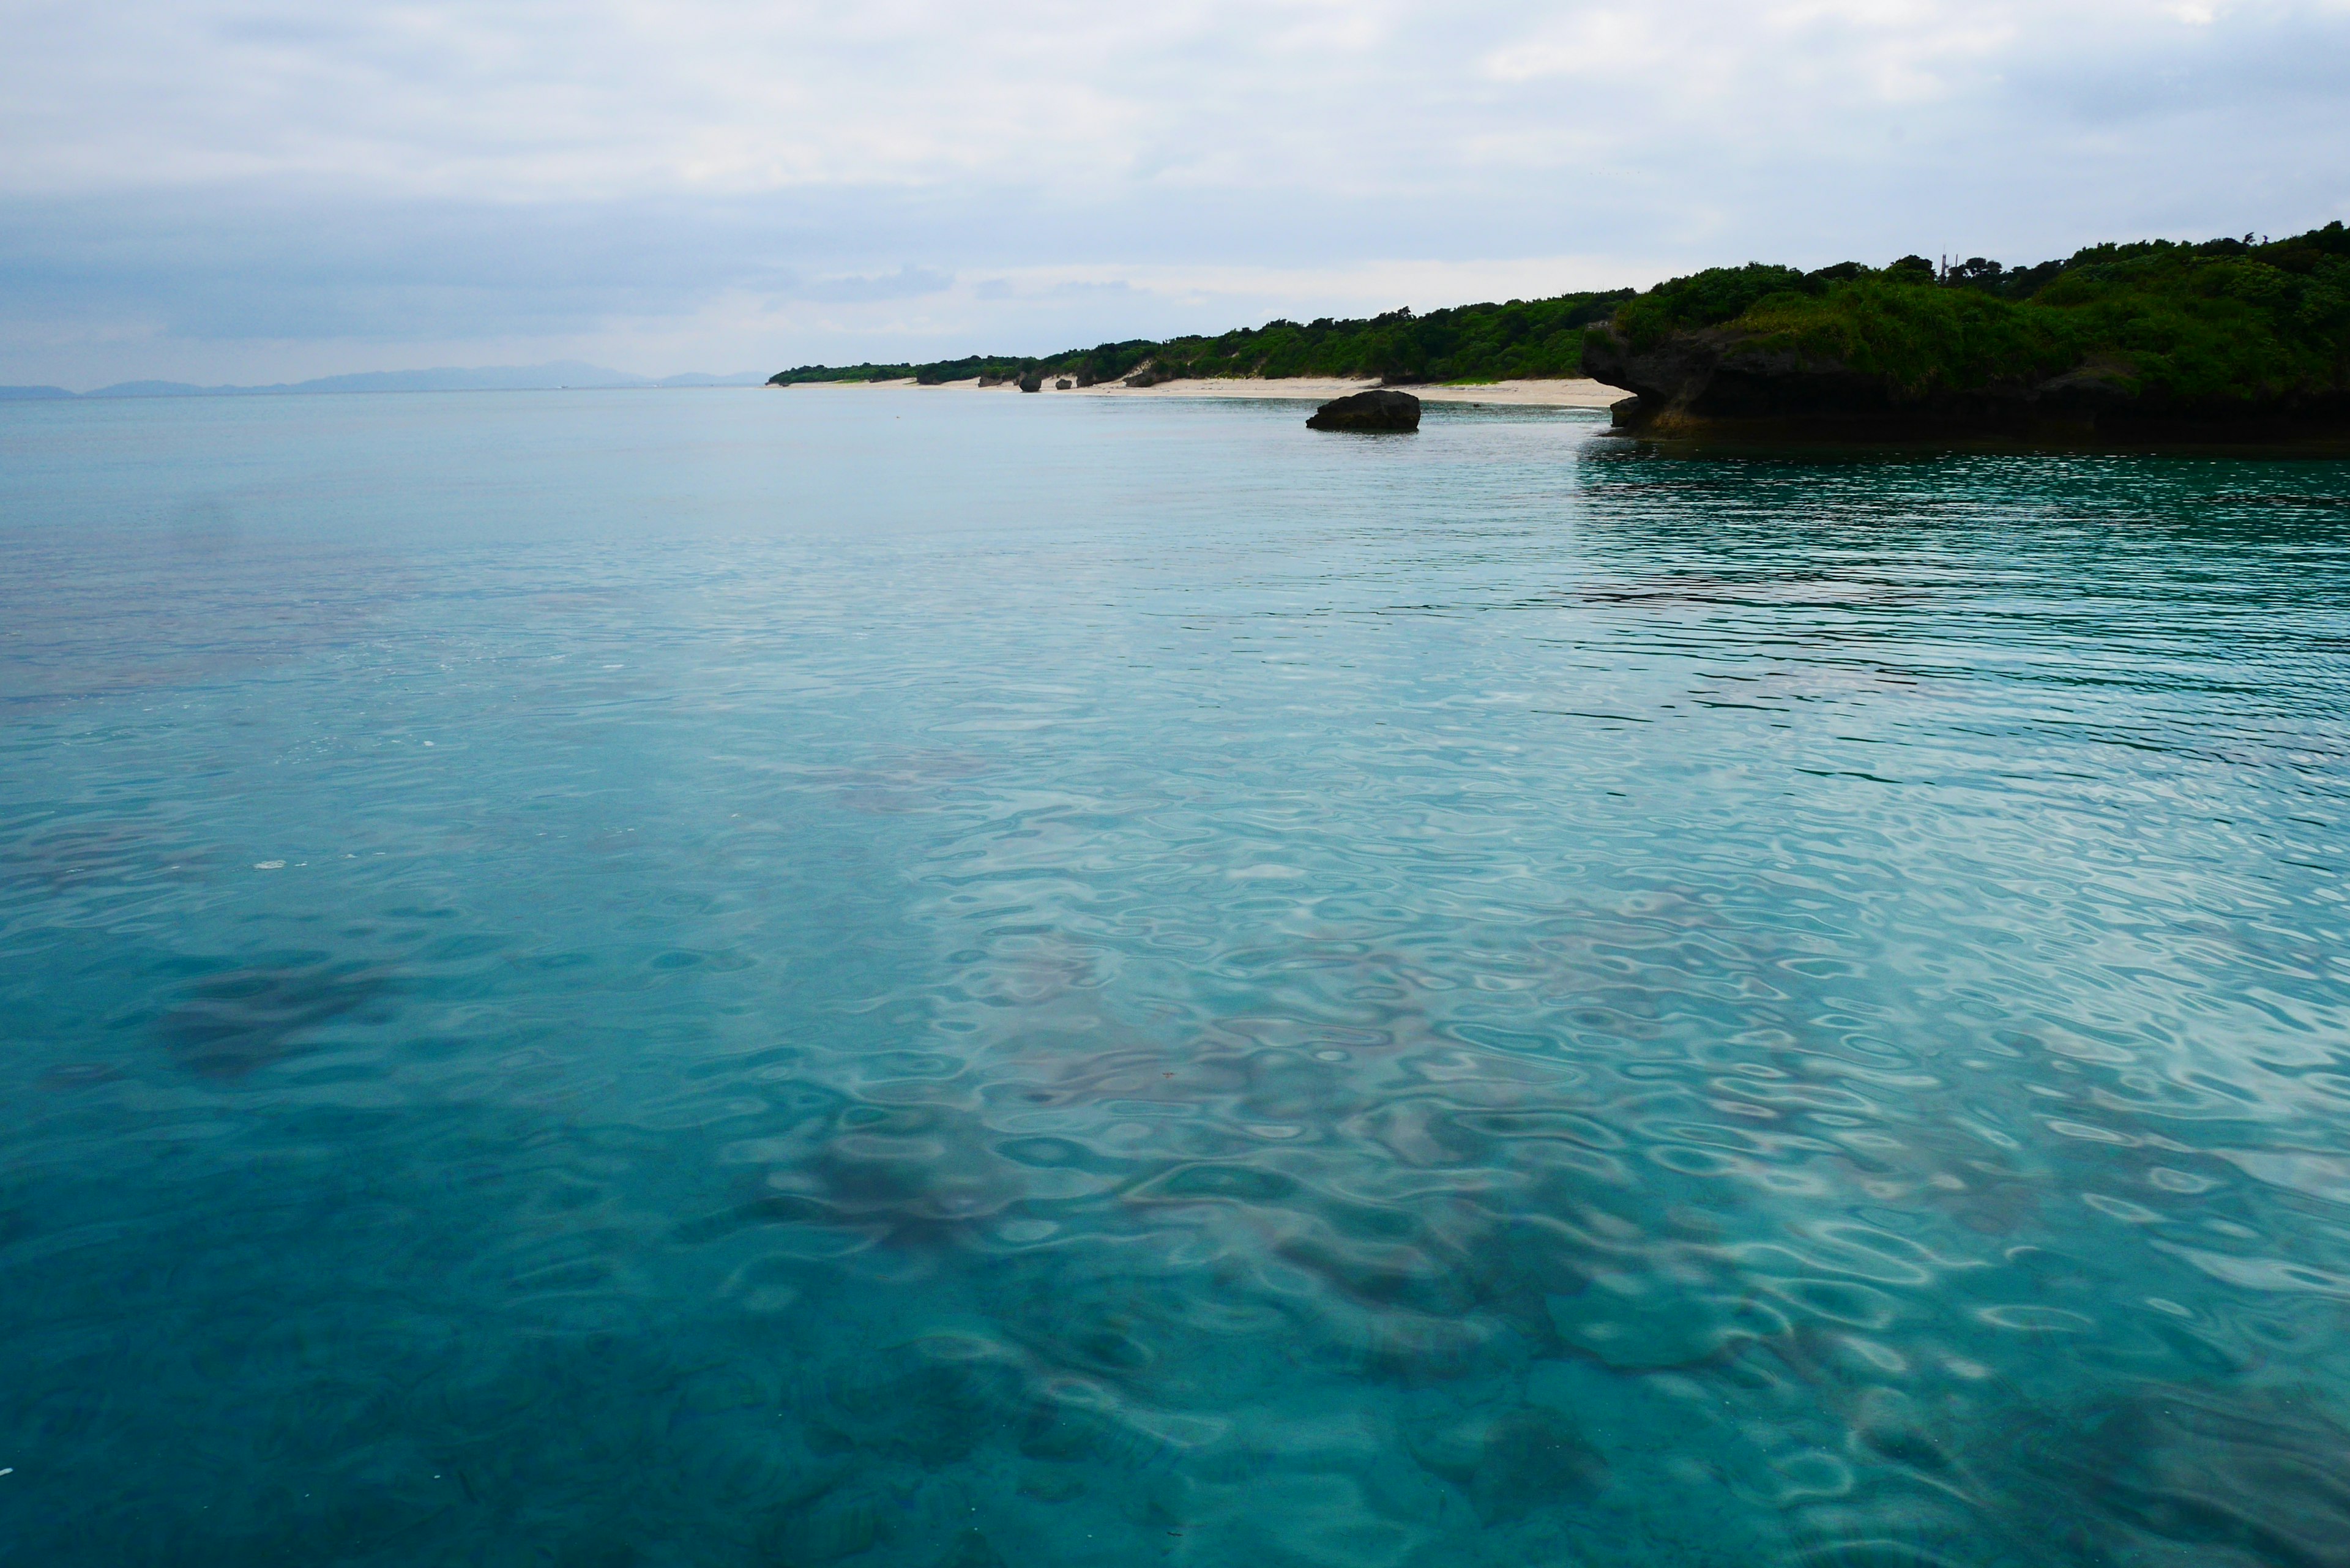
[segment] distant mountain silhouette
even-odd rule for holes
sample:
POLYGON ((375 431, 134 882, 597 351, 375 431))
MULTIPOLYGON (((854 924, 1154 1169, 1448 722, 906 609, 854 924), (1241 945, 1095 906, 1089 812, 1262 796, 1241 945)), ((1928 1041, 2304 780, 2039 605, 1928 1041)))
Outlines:
POLYGON ((140 380, 116 384, 78 395, 56 387, 0 387, 0 401, 85 398, 296 395, 338 393, 584 389, 640 389, 757 386, 765 379, 755 372, 723 377, 693 372, 656 380, 577 361, 558 361, 526 367, 452 368, 355 373, 287 383, 255 386, 226 385, 206 386, 167 380, 140 380))

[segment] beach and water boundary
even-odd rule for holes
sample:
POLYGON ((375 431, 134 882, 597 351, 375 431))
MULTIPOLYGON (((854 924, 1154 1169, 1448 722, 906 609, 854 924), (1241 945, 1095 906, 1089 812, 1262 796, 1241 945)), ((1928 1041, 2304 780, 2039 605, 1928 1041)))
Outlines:
MULTIPOLYGON (((1379 379, 1295 378, 1206 378, 1176 379, 1134 388, 1117 381, 1057 389, 1049 379, 1038 394, 1024 394, 1012 382, 983 386, 978 378, 927 384, 907 378, 873 381, 799 382, 777 389, 800 393, 816 389, 918 389, 923 391, 988 391, 1021 396, 1084 396, 1122 400, 1163 399, 1276 400, 1323 402, 1382 386, 1379 379)), ((1605 409, 1627 396, 1624 390, 1590 379, 1527 379, 1476 384, 1412 385, 1402 388, 1423 401, 1507 407, 1605 409)))

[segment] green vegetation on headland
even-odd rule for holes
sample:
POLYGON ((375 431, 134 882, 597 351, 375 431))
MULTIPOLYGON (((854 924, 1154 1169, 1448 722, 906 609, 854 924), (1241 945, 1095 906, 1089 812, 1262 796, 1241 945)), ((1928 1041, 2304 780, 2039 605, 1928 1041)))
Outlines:
POLYGON ((2350 235, 2340 222, 2282 241, 2153 242, 2092 246, 2065 260, 2012 271, 1978 257, 1943 272, 1914 256, 1879 271, 1849 263, 1808 273, 1757 264, 1674 279, 1629 300, 1586 337, 1586 372, 1638 394, 1617 422, 1653 433, 1993 434, 2180 439, 2350 434, 2350 235))
POLYGON ((1585 327, 1605 318, 1633 296, 1630 289, 1462 306, 1416 315, 1407 307, 1366 320, 1275 321, 1216 336, 1112 342, 1044 358, 980 356, 923 364, 806 366, 777 373, 770 385, 912 379, 927 385, 979 378, 1005 382, 1033 374, 1089 386, 1141 373, 1155 380, 1217 377, 1321 377, 1380 379, 1404 384, 1579 376, 1585 327))
POLYGON ((800 367, 772 377, 772 384, 891 379, 1076 384, 1223 377, 1381 379, 1392 385, 1589 376, 1636 394, 1616 407, 1618 426, 1636 432, 1887 438, 1978 434, 2045 440, 2350 439, 2350 233, 2340 222, 2282 241, 2147 242, 2086 247, 2067 259, 2012 269, 1980 257, 1944 269, 1914 255, 1880 269, 1849 262, 1809 272, 1757 263, 1677 278, 1641 293, 1625 290, 1300 325, 1284 319, 1211 337, 1123 341, 1044 358, 982 356, 923 364, 800 367))

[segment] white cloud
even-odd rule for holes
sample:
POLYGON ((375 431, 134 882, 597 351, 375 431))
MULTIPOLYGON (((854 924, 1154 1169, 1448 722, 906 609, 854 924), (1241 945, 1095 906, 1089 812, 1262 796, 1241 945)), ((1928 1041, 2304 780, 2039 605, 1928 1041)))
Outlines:
POLYGON ((659 342, 723 306, 761 354, 968 333, 964 347, 1052 347, 1095 330, 1055 332, 1036 281, 1131 283, 1134 333, 1166 327, 1151 315, 1277 298, 1320 315, 1386 275, 1422 307, 1487 291, 1555 292, 1574 265, 1610 280, 1765 254, 1805 263, 1946 246, 2027 261, 2105 236, 2293 228, 2350 210, 2345 0, 1696 0, 1669 9, 1614 0, 1170 0, 1147 7, 1015 0, 978 7, 902 0, 120 0, 107 7, 0 0, 0 379, 71 377, 87 345, 161 345, 234 376, 253 355, 349 354, 370 369, 396 344, 536 341, 582 354, 659 342))

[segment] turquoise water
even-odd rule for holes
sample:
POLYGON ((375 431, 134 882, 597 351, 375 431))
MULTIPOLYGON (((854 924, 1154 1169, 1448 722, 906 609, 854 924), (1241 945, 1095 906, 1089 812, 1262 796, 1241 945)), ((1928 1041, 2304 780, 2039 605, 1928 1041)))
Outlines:
POLYGON ((23 1563, 1102 1564, 2341 1565, 2350 1543, 2350 464, 1985 456, 1809 466, 1644 458, 1579 414, 1434 408, 1416 438, 1315 437, 1298 406, 808 390, 181 400, 0 408, 0 1542, 23 1563))

